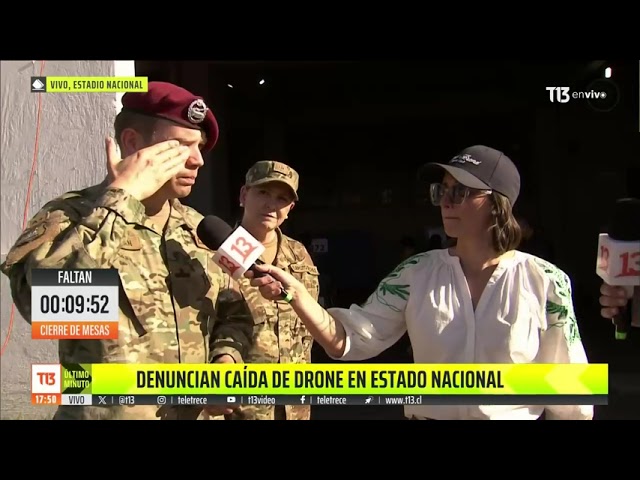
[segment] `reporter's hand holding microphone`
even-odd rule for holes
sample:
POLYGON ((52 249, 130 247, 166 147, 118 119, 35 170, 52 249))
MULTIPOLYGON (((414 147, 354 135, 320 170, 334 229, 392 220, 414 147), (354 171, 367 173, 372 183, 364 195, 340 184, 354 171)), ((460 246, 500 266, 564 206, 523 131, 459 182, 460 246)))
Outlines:
POLYGON ((287 272, 272 265, 256 265, 253 270, 245 272, 245 276, 251 279, 251 285, 257 287, 264 298, 271 300, 282 300, 283 296, 282 291, 286 292, 286 299, 292 306, 309 331, 311 335, 329 355, 338 358, 343 355, 346 347, 346 333, 342 324, 334 319, 308 292, 303 284, 287 272))
MULTIPOLYGON (((229 275, 236 280, 243 275, 251 280, 252 285, 258 286, 261 294, 267 299, 277 301, 289 301, 298 296, 300 291, 307 292, 303 285, 290 275, 283 271, 263 264, 258 258, 264 249, 261 243, 250 235, 250 233, 241 227, 234 229, 219 217, 211 215, 204 218, 197 227, 197 235, 204 244, 216 253, 213 258, 214 262, 229 275), (277 275, 276 270, 280 273, 281 279, 277 280, 267 272, 277 275), (287 291, 283 288, 287 284, 287 291)), ((205 412, 212 416, 229 415, 239 408, 239 405, 209 405, 204 408, 205 412)), ((230 355, 222 355, 212 361, 215 363, 236 363, 230 355)))
POLYGON ((197 229, 198 236, 204 244, 216 252, 213 260, 234 279, 244 276, 250 280, 251 285, 258 288, 261 295, 267 300, 288 302, 304 323, 312 337, 331 355, 339 357, 343 354, 346 343, 346 333, 341 323, 336 321, 309 293, 303 283, 287 272, 272 265, 265 264, 258 259, 265 247, 240 226, 233 230, 224 220, 214 216, 207 216, 202 220, 197 229))
POLYGON ((626 339, 631 326, 640 328, 640 200, 633 198, 625 198, 617 201, 613 210, 608 233, 601 233, 599 237, 598 255, 596 271, 603 281, 600 291, 601 316, 610 320, 614 323, 616 330, 616 338, 622 340, 626 339), (627 307, 631 308, 630 316, 627 307))
POLYGON ((251 285, 257 287, 264 298, 275 301, 283 299, 283 291, 289 294, 284 296, 289 303, 296 301, 305 296, 311 298, 303 284, 290 274, 272 265, 262 264, 256 264, 253 269, 246 272, 245 276, 251 280, 251 285))
POLYGON ((620 314, 621 314, 631 299, 624 287, 610 285, 606 283, 603 283, 600 289, 600 294, 601 316, 607 319, 611 319, 620 314))
POLYGON ((296 295, 303 291, 307 294, 306 287, 291 275, 273 266, 264 264, 259 258, 265 247, 247 231, 240 226, 234 230, 223 220, 218 217, 210 215, 202 220, 197 229, 197 233, 202 242, 215 252, 213 260, 218 265, 233 278, 237 279, 242 276, 251 279, 251 285, 259 288, 260 292, 266 299, 276 301, 283 300, 290 303, 294 297, 288 290, 288 285, 296 289, 296 295))

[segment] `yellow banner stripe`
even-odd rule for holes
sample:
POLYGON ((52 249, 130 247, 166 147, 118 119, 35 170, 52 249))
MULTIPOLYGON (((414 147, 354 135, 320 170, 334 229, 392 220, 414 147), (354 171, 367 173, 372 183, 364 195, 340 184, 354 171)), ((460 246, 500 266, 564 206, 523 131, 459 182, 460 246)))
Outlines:
POLYGON ((91 380, 82 393, 122 395, 127 394, 278 394, 284 395, 309 394, 349 394, 482 395, 486 394, 553 395, 608 395, 608 364, 575 365, 519 364, 377 364, 357 365, 345 363, 337 364, 294 365, 290 364, 188 365, 181 364, 159 365, 99 364, 66 367, 76 371, 80 368, 88 372, 91 380))
POLYGON ((46 93, 92 93, 111 92, 115 93, 122 92, 148 92, 148 77, 60 77, 46 76, 46 93))

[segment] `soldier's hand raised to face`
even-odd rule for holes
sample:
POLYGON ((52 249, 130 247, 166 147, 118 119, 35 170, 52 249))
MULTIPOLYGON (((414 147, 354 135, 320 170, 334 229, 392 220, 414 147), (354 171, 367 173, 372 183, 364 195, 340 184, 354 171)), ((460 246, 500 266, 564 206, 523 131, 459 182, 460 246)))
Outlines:
POLYGON ((142 201, 156 193, 166 182, 183 169, 190 154, 188 147, 180 146, 179 142, 173 140, 162 142, 140 150, 122 160, 119 154, 115 141, 109 137, 106 141, 107 167, 111 187, 123 189, 139 200, 142 201))

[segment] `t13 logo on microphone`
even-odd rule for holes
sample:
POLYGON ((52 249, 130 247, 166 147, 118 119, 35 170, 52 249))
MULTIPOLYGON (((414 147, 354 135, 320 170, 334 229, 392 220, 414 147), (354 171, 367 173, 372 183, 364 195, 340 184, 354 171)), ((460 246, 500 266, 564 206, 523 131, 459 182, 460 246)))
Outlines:
POLYGON ((227 273, 236 280, 240 278, 255 262, 265 250, 264 246, 248 233, 243 227, 239 227, 232 232, 215 253, 213 261, 217 264, 227 273))

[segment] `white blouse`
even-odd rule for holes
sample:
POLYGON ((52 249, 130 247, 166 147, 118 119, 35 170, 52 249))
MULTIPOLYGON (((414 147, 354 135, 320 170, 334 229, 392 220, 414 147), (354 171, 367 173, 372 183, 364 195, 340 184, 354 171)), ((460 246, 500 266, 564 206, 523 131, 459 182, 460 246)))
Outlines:
MULTIPOLYGON (((328 312, 344 326, 347 334, 346 349, 340 361, 358 361, 375 357, 398 341, 407 330, 411 341, 415 363, 589 363, 580 338, 574 311, 569 277, 554 265, 533 255, 517 251, 513 256, 503 257, 488 283, 474 311, 469 289, 458 258, 450 255, 445 248, 415 255, 402 263, 380 283, 377 289, 362 306, 352 305, 349 309, 331 308, 328 312)), ((545 410, 547 419, 593 419, 593 406, 491 405, 477 406, 422 405, 405 407, 405 416, 436 419, 537 419, 545 410)))

